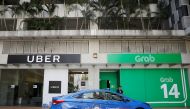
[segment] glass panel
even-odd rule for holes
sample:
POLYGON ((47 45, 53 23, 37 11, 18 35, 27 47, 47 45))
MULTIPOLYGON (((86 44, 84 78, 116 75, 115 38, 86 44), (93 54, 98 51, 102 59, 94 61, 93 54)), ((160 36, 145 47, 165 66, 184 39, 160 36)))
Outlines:
POLYGON ((104 94, 105 96, 104 92, 100 92, 96 91, 98 92, 91 92, 82 94, 84 95, 77 96, 74 98, 83 99, 99 99, 104 100, 105 99, 104 94))
POLYGON ((76 70, 72 70, 69 72, 68 79, 69 77, 68 88, 68 93, 72 93, 78 91, 79 90, 83 90, 88 89, 88 74, 87 70, 81 71, 83 70, 79 71, 81 70, 77 71, 78 70, 74 71, 76 70))
POLYGON ((123 97, 118 95, 114 93, 106 92, 106 99, 109 100, 123 101, 123 97))
POLYGON ((42 98, 43 78, 43 70, 20 70, 12 69, 10 70, 3 70, 1 71, 0 82, 0 105, 10 106, 11 105, 16 105, 33 106, 41 106, 42 102, 42 98))
MULTIPOLYGON (((0 31, 15 31, 16 29, 17 22, 16 19, 4 19, 0 18, 0 31)), ((3 14, 3 13, 2 12, 2 14, 3 14)))

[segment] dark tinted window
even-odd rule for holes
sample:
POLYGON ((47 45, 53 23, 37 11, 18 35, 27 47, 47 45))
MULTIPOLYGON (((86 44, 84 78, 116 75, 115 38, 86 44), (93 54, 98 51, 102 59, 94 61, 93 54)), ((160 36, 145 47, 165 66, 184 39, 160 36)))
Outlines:
POLYGON ((25 29, 30 30, 85 30, 90 28, 90 24, 89 20, 88 20, 84 18, 55 18, 47 19, 43 18, 45 19, 35 18, 36 19, 32 18, 34 19, 26 19, 25 21, 26 25, 27 25, 25 29))
POLYGON ((181 8, 183 16, 188 16, 188 12, 187 5, 182 5, 181 8))
POLYGON ((16 26, 17 24, 16 19, 7 19, 3 20, 5 19, 0 19, 0 31, 12 31, 16 30, 16 26))
POLYGON ((100 92, 96 91, 98 92, 93 92, 85 93, 78 95, 74 96, 74 98, 81 99, 99 99, 104 100, 105 99, 104 94, 105 96, 104 92, 100 92))
MULTIPOLYGON (((121 17, 116 18, 112 17, 99 17, 98 20, 98 28, 101 29, 106 29, 115 30, 113 29, 123 30, 127 29, 128 30, 141 30, 143 29, 142 24, 141 18, 135 17, 128 18, 126 17, 121 18, 121 17)), ((161 20, 159 20, 159 18, 154 17, 150 18, 148 17, 144 17, 143 20, 144 28, 147 29, 161 29, 160 23, 164 23, 160 21, 166 20, 165 19, 161 20)), ((164 29, 170 29, 165 27, 164 29)))
POLYGON ((79 1, 75 0, 31 0, 34 1, 42 1, 45 5, 47 3, 60 4, 64 4, 64 3, 69 5, 72 4, 78 3, 81 4, 86 3, 89 1, 87 0, 77 0, 79 1))
POLYGON ((179 7, 179 0, 175 0, 176 9, 180 8, 179 7))
POLYGON ((123 101, 123 97, 114 93, 108 92, 106 92, 106 99, 109 100, 123 101))
POLYGON ((180 19, 183 15, 181 6, 178 10, 179 17, 180 19))
POLYGON ((82 94, 78 94, 80 95, 75 95, 72 97, 79 99, 83 98, 82 97, 82 94))
POLYGON ((2 4, 7 5, 15 5, 19 4, 19 1, 21 0, 4 0, 4 2, 3 4, 3 0, 1 0, 0 3, 0 5, 4 5, 2 4))
POLYGON ((174 18, 174 14, 172 14, 171 19, 172 24, 176 23, 175 22, 174 20, 175 20, 174 18))
POLYGON ((148 0, 150 4, 151 3, 157 3, 159 1, 157 0, 148 0))
POLYGON ((181 21, 179 21, 178 24, 178 29, 183 29, 183 27, 181 21))

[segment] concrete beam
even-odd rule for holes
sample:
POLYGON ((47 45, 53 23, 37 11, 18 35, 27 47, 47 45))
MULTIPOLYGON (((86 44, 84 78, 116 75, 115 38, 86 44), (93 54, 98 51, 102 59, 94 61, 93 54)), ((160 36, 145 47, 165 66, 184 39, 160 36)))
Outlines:
POLYGON ((168 36, 171 37, 182 37, 186 36, 186 34, 184 30, 45 30, 35 31, 30 30, 32 31, 0 31, 0 37, 1 39, 10 38, 31 38, 29 37, 38 38, 68 38, 66 37, 72 38, 70 37, 74 38, 85 37, 89 38, 91 37, 96 38, 101 37, 105 37, 109 36, 110 37, 118 37, 122 36, 123 37, 151 37, 149 38, 159 37, 159 38, 163 37, 163 38, 168 36))

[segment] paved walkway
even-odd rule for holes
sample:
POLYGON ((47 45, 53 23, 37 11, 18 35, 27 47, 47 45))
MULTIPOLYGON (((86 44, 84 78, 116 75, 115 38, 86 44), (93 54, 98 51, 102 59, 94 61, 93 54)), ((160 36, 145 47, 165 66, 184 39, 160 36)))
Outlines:
MULTIPOLYGON (((30 107, 16 106, 0 106, 0 109, 43 109, 40 107, 30 107)), ((190 109, 190 107, 186 108, 181 108, 175 107, 177 108, 153 108, 156 109, 190 109)))

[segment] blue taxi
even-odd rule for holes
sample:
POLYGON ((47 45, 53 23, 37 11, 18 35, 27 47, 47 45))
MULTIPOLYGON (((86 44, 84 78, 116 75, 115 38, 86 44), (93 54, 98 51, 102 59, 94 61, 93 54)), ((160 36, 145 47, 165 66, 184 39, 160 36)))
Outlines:
POLYGON ((74 93, 69 94, 64 96, 53 97, 52 100, 52 104, 50 108, 51 109, 152 109, 149 104, 145 103, 129 98, 128 97, 121 94, 116 93, 109 90, 105 90, 102 89, 98 90, 89 90, 81 91, 74 93))

